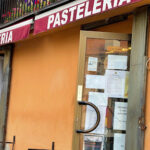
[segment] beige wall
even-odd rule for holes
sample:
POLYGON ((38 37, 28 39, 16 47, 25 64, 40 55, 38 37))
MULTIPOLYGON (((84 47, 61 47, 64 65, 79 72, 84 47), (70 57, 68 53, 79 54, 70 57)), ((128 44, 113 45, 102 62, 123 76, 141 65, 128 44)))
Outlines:
POLYGON ((51 143, 53 140, 56 144, 56 150, 70 150, 72 142, 73 115, 74 111, 74 100, 76 85, 77 71, 78 55, 79 33, 79 29, 78 28, 74 29, 70 29, 57 33, 35 39, 29 40, 16 44, 13 57, 12 74, 11 90, 10 97, 10 103, 8 120, 7 135, 7 139, 11 141, 13 136, 16 135, 16 141, 15 150, 26 150, 29 148, 50 148, 51 143))

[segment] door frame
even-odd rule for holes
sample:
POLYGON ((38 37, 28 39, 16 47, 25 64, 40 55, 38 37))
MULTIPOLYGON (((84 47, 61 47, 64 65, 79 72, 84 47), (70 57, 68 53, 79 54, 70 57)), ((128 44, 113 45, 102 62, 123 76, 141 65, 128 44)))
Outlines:
MULTIPOLYGON (((148 35, 148 27, 149 11, 149 7, 147 6, 143 6, 145 7, 139 8, 134 12, 133 11, 134 17, 134 18, 132 30, 132 48, 130 62, 131 62, 130 66, 131 72, 129 76, 129 81, 131 86, 129 86, 129 92, 128 101, 130 106, 128 108, 128 114, 133 114, 130 116, 128 115, 127 120, 128 124, 129 122, 131 123, 127 125, 126 142, 126 150, 143 150, 144 148, 144 138, 145 130, 146 129, 142 130, 140 125, 144 125, 146 128, 145 123, 145 105, 146 95, 147 77, 147 73, 146 62, 148 58, 147 59, 148 35), (140 119, 141 123, 139 126, 139 119, 140 119), (140 81, 139 83, 136 81, 140 81), (134 131, 133 129, 134 126, 134 131)), ((80 115, 81 117, 81 108, 78 107, 77 99, 76 95, 75 110, 73 136, 72 150, 80 150, 78 149, 79 141, 79 135, 75 131, 80 128, 81 121, 79 117, 80 115)), ((83 72, 80 66, 84 66, 84 55, 80 53, 79 60, 79 67, 78 72, 82 72, 80 73, 83 74, 83 72)), ((83 82, 81 78, 78 78, 77 85, 82 84, 83 82)), ((80 43, 86 41, 84 41, 84 37, 80 36, 80 43)), ((80 51, 85 49, 83 49, 80 45, 80 51)), ((82 91, 78 91, 78 87, 76 91, 80 93, 82 91)), ((81 86, 80 90, 82 90, 81 86)))
POLYGON ((77 95, 76 93, 75 115, 74 125, 73 141, 72 150, 79 150, 81 148, 80 145, 80 134, 75 132, 77 131, 75 130, 79 130, 81 128, 82 116, 82 107, 78 105, 78 101, 82 101, 82 95, 83 91, 82 91, 84 80, 84 69, 85 63, 86 45, 86 39, 89 38, 94 38, 110 40, 125 40, 129 41, 131 40, 131 36, 127 34, 116 33, 108 32, 90 31, 82 31, 81 29, 80 34, 80 38, 79 55, 78 73, 77 84, 77 95))
POLYGON ((147 69, 146 64, 148 57, 147 59, 148 35, 148 22, 149 10, 148 6, 146 6, 136 10, 134 13, 134 17, 132 31, 132 35, 131 46, 132 46, 130 62, 130 66, 129 83, 130 83, 128 95, 128 111, 127 122, 128 122, 127 126, 126 143, 126 150, 143 150, 144 148, 144 136, 146 127, 145 122, 145 107, 146 95, 147 75, 147 69))
POLYGON ((14 45, 13 44, 9 44, 11 45, 8 45, 0 47, 0 53, 4 55, 3 73, 3 84, 2 93, 0 99, 0 142, 2 142, 4 143, 0 145, 0 149, 4 149, 5 145, 6 136, 7 122, 8 113, 9 101, 10 90, 11 76, 12 59, 12 54, 14 45))

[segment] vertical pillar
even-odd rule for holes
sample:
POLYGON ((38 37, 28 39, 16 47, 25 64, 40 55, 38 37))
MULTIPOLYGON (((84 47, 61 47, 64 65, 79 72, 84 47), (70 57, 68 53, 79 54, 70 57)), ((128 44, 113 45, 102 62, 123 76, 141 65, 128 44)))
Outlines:
MULTIPOLYGON (((6 132, 7 118, 8 111, 9 97, 9 89, 10 85, 11 71, 11 59, 13 46, 11 45, 9 45, 1 48, 4 52, 4 56, 3 73, 3 84, 2 93, 0 99, 0 141, 6 142, 5 141, 6 132)), ((0 150, 3 150, 4 148, 4 144, 0 144, 0 150)))
POLYGON ((147 7, 143 7, 136 11, 134 15, 134 18, 132 32, 132 45, 130 66, 129 85, 128 108, 127 121, 127 125, 126 146, 126 150, 143 150, 144 144, 144 132, 139 126, 139 120, 141 117, 141 120, 144 124, 144 114, 145 98, 146 78, 147 73, 146 70, 146 62, 147 58, 146 54, 147 40, 147 33, 148 13, 148 9, 147 7))

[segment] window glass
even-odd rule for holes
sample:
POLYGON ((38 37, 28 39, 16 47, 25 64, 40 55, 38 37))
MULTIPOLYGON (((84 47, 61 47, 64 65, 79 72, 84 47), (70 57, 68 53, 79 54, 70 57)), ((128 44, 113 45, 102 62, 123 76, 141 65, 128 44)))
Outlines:
MULTIPOLYGON (((97 106, 100 112, 100 124, 95 130, 90 133, 82 135, 82 140, 81 146, 83 146, 83 150, 125 150, 126 123, 127 117, 128 95, 128 85, 129 69, 130 71, 129 64, 131 47, 130 46, 130 42, 126 41, 114 40, 109 40, 88 38, 86 44, 85 68, 84 73, 83 97, 82 98, 83 101, 89 101, 97 106)), ((91 128, 95 123, 97 118, 96 113, 92 107, 88 106, 83 108, 82 113, 82 128, 87 129, 91 128)))

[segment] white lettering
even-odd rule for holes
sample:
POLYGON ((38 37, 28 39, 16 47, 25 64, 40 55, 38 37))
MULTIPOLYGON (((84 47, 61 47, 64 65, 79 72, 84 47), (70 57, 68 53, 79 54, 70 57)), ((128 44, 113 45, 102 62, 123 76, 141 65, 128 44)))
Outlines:
POLYGON ((76 19, 80 19, 83 18, 83 14, 81 14, 84 10, 84 8, 81 8, 85 6, 85 3, 81 3, 83 4, 78 5, 77 12, 76 19))
POLYGON ((117 7, 118 1, 119 0, 114 0, 114 4, 113 7, 117 7))
POLYGON ((101 12, 101 8, 96 8, 101 6, 101 1, 99 0, 95 0, 94 3, 93 10, 93 14, 95 14, 101 12))
POLYGON ((88 11, 89 7, 89 1, 87 1, 86 4, 85 8, 85 12, 84 16, 86 17, 91 15, 91 11, 88 11))
POLYGON ((103 3, 103 11, 107 10, 106 9, 107 6, 109 10, 110 9, 112 8, 111 0, 104 0, 103 3))
POLYGON ((1 44, 5 44, 5 33, 2 33, 1 38, 1 44))
POLYGON ((120 6, 124 3, 124 2, 129 3, 132 1, 130 0, 120 0, 119 4, 117 5, 120 6))
POLYGON ((67 24, 66 23, 68 19, 68 14, 67 16, 68 10, 67 9, 63 11, 62 14, 62 18, 65 20, 61 20, 62 25, 63 24, 67 24))
POLYGON ((12 31, 10 31, 8 41, 7 39, 8 44, 10 42, 12 42, 12 36, 13 38, 12 31))
POLYGON ((70 21, 71 23, 73 20, 74 15, 74 11, 75 11, 77 7, 75 6, 71 8, 70 7, 69 12, 71 12, 70 21))
POLYGON ((8 37, 8 33, 7 31, 5 39, 5 43, 7 43, 8 37))
POLYGON ((54 15, 50 15, 52 16, 49 16, 48 20, 47 29, 50 29, 50 27, 54 20, 54 15))
POLYGON ((0 41, 1 45, 4 44, 8 44, 6 43, 12 42, 12 31, 8 32, 0 34, 0 41))
POLYGON ((55 21, 54 22, 53 27, 56 27, 56 25, 60 26, 60 14, 58 12, 55 17, 55 21))

